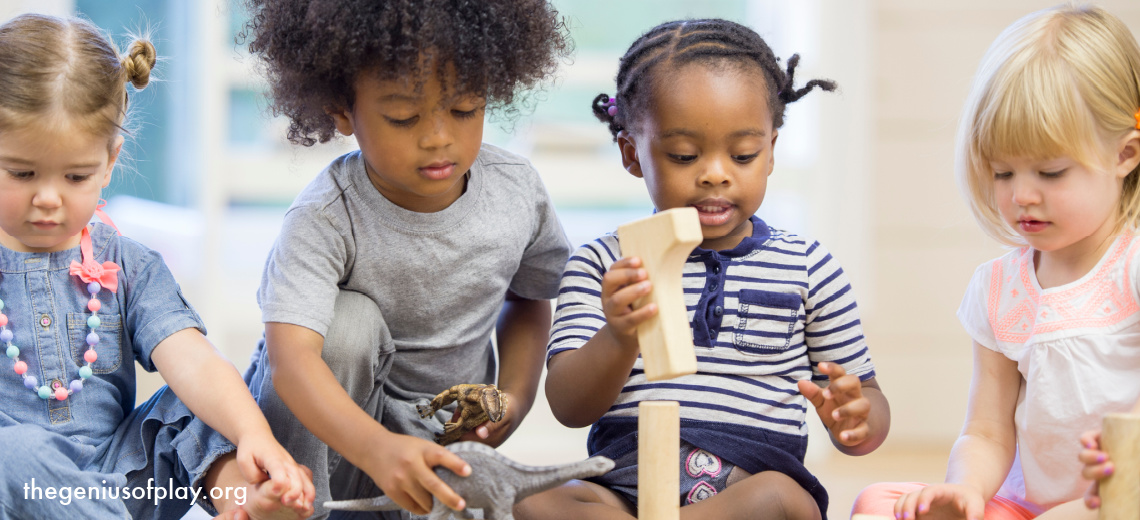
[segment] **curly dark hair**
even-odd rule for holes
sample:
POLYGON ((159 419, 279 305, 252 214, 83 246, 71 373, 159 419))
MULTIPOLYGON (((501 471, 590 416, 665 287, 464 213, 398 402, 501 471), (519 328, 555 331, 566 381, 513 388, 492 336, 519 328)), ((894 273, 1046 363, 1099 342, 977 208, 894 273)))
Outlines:
POLYGON ((618 132, 632 127, 649 103, 647 95, 662 68, 656 66, 665 65, 674 68, 690 63, 701 62, 717 65, 727 62, 744 66, 757 66, 762 70, 769 93, 769 108, 772 115, 774 129, 783 126, 786 105, 796 101, 817 87, 827 91, 834 91, 838 87, 834 81, 814 79, 798 90, 794 86, 794 71, 799 61, 799 55, 795 54, 788 60, 786 69, 781 68, 779 60, 764 40, 752 29, 731 21, 720 19, 697 19, 666 22, 650 30, 637 39, 620 59, 619 70, 616 78, 617 90, 614 96, 618 108, 612 116, 609 112, 611 97, 607 94, 598 94, 591 103, 593 114, 607 125, 616 142, 618 132))
POLYGON ((375 71, 383 78, 420 77, 423 56, 429 56, 433 65, 441 74, 446 65, 454 66, 456 84, 444 86, 450 91, 484 95, 489 107, 509 114, 518 112, 512 106, 526 90, 541 86, 573 49, 565 22, 547 0, 243 0, 251 19, 238 36, 239 44, 248 41, 249 52, 260 58, 271 89, 271 107, 274 114, 290 117, 288 140, 306 146, 331 140, 336 133, 328 108, 352 108, 354 99, 353 83, 360 73, 375 71))

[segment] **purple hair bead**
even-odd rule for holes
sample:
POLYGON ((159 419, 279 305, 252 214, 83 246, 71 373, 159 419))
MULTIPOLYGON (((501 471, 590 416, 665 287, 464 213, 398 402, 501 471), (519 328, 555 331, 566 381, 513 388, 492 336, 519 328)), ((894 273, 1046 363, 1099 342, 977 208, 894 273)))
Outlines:
POLYGON ((617 111, 617 107, 615 106, 610 106, 607 110, 608 115, 612 117, 616 115, 617 111))

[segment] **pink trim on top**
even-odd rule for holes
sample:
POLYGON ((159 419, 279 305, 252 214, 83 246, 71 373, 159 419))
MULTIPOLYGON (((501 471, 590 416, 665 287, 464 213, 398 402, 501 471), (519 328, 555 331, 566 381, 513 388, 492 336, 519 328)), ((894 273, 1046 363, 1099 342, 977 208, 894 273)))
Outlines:
POLYGON ((1033 251, 1029 248, 1022 248, 1017 255, 993 260, 987 302, 989 319, 997 340, 1010 343, 1025 343, 1031 336, 1069 329, 1107 327, 1120 322, 1140 310, 1140 306, 1132 292, 1128 262, 1139 243, 1132 234, 1127 234, 1117 243, 1107 257, 1090 276, 1061 290, 1042 294, 1037 290, 1032 271, 1033 251), (1111 279, 1118 263, 1122 261, 1127 262, 1122 270, 1124 278, 1118 283, 1111 279))

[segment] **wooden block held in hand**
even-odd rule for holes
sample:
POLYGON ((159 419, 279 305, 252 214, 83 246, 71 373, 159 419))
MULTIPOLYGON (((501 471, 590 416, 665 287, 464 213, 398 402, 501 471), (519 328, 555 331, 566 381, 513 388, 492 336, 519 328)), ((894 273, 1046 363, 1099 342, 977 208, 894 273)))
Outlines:
POLYGON ((686 207, 661 211, 652 216, 622 225, 617 231, 623 257, 639 256, 652 286, 650 294, 634 303, 634 308, 640 308, 651 301, 658 306, 658 314, 638 327, 638 338, 646 376, 651 381, 662 380, 696 372, 696 358, 682 288, 682 270, 687 257, 703 239, 696 208, 686 207))
POLYGON ((1114 466, 1114 473, 1100 482, 1099 489, 1101 501, 1098 519, 1103 520, 1135 520, 1140 518, 1140 415, 1113 413, 1104 417, 1101 438, 1101 450, 1107 453, 1114 466))

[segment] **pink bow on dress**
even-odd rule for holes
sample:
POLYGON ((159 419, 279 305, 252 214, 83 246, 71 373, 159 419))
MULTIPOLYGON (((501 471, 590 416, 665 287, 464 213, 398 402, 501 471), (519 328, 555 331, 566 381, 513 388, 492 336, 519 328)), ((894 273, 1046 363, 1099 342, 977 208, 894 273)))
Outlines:
POLYGON ((76 261, 72 261, 70 265, 70 274, 78 276, 85 283, 97 282, 102 287, 107 289, 113 293, 117 291, 117 274, 120 268, 116 263, 109 261, 100 264, 92 259, 85 259, 82 264, 76 261))

